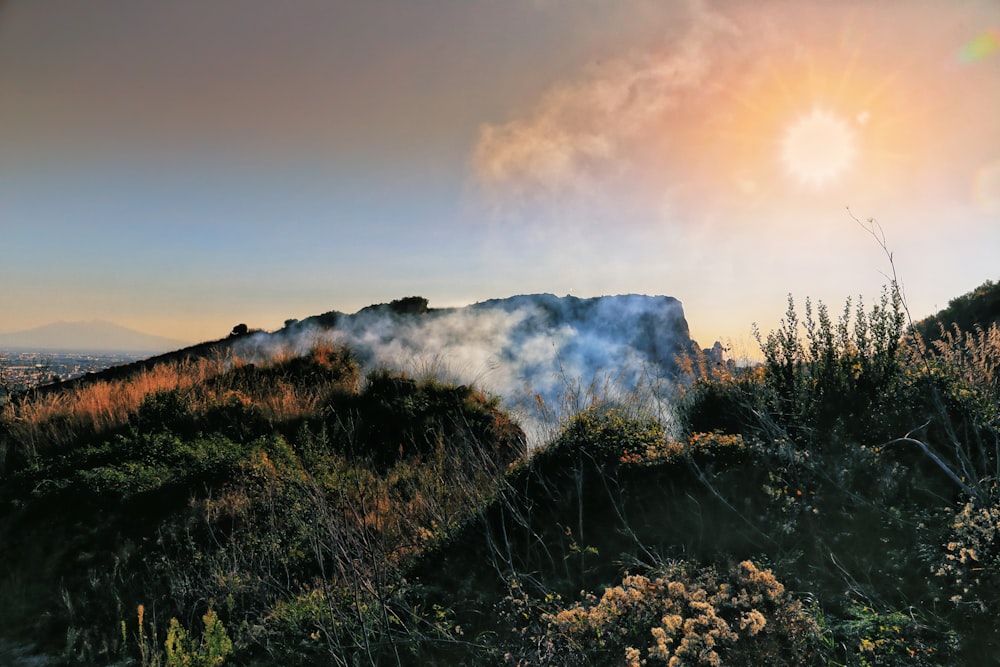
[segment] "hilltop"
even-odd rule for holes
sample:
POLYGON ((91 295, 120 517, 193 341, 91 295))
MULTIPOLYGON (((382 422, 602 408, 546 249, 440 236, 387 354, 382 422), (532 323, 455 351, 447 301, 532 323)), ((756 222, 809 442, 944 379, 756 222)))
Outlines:
MULTIPOLYGON (((605 391, 612 386, 627 394, 643 386, 672 383, 678 373, 676 359, 698 349, 691 337, 680 300, 666 296, 624 295, 587 298, 538 294, 490 300, 460 308, 432 308, 426 298, 413 296, 366 307, 352 314, 332 311, 300 320, 288 320, 283 328, 269 333, 239 324, 228 337, 183 348, 62 384, 65 389, 105 380, 125 378, 165 362, 233 356, 249 361, 268 360, 279 354, 304 354, 318 342, 350 346, 363 371, 386 367, 415 374, 431 374, 459 383, 473 383, 505 399, 509 407, 536 403, 539 398, 554 410, 570 388, 583 400, 588 392, 605 391)), ((36 389, 42 394, 61 389, 51 386, 36 389)))

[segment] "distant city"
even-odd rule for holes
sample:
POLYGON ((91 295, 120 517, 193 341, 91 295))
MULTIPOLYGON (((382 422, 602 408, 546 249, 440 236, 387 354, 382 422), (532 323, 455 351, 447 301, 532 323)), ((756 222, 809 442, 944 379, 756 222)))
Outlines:
POLYGON ((67 380, 82 376, 88 373, 97 372, 113 366, 129 363, 148 357, 148 354, 128 352, 107 352, 31 351, 0 351, 0 402, 4 402, 9 394, 26 390, 38 385, 67 380))

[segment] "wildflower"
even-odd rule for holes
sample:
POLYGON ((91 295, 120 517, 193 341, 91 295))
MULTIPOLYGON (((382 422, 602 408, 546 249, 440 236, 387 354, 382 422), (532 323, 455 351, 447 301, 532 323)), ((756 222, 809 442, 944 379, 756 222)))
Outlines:
POLYGON ((683 622, 682 615, 674 614, 663 617, 661 621, 662 627, 672 634, 676 632, 681 626, 683 622))
POLYGON ((751 637, 757 634, 765 627, 767 622, 765 616, 759 611, 754 609, 742 615, 740 622, 740 629, 749 629, 751 637))

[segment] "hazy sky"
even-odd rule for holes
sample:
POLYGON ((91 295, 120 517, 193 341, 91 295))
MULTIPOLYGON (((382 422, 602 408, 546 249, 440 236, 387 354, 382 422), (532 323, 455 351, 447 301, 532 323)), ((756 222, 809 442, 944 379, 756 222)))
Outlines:
POLYGON ((419 294, 444 307, 534 291, 583 296, 624 293, 666 294, 682 300, 693 336, 705 346, 718 339, 749 347, 751 322, 771 329, 785 309, 785 294, 824 300, 836 311, 848 295, 875 302, 890 266, 879 248, 850 216, 880 221, 916 318, 1000 273, 1000 8, 995 0, 770 1, 414 0, 9 0, 0 3, 0 332, 61 320, 104 318, 145 331, 193 341, 224 336, 237 321, 272 330, 285 320, 419 294))

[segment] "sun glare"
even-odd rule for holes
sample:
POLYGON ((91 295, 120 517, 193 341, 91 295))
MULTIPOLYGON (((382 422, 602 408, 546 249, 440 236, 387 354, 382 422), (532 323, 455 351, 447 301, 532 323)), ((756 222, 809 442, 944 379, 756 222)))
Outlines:
POLYGON ((841 118, 830 111, 817 108, 795 120, 785 131, 781 141, 781 159, 788 173, 802 184, 814 188, 821 188, 832 183, 842 175, 853 162, 856 152, 856 139, 850 126, 841 118))

